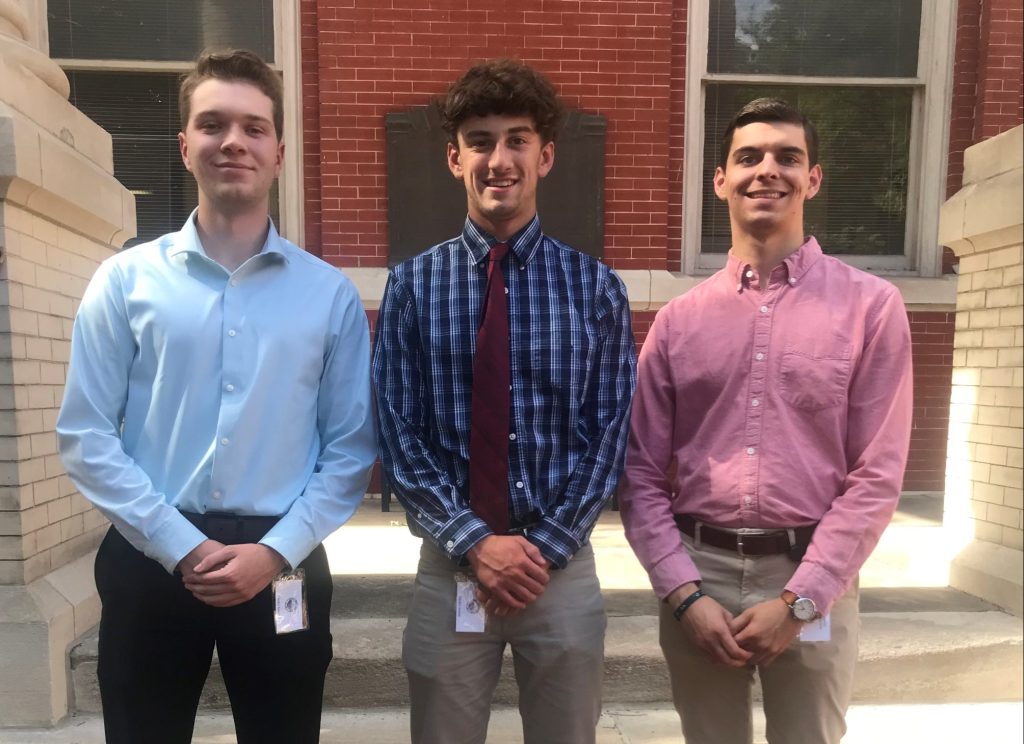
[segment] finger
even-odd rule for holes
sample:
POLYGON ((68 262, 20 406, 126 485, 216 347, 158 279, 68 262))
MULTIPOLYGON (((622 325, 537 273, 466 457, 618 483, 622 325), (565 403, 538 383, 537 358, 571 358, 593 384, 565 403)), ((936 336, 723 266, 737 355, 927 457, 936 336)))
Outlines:
POLYGON ((529 593, 537 597, 545 591, 545 584, 539 582, 528 576, 523 575, 521 576, 510 576, 504 585, 510 590, 521 590, 529 593))
POLYGON ((719 635, 718 642, 730 659, 740 662, 742 664, 748 663, 753 654, 741 647, 735 638, 727 633, 719 635))
POLYGON ((524 538, 522 538, 522 543, 524 551, 533 562, 546 570, 548 566, 547 560, 540 551, 538 547, 524 538))
POLYGON ((235 557, 236 553, 234 546, 225 546, 206 556, 193 568, 194 572, 201 573, 208 571, 225 563, 235 557))
POLYGON ((747 627, 753 618, 752 614, 749 609, 736 616, 736 617, 728 619, 728 624, 730 632, 735 636, 747 627))
POLYGON ((510 608, 519 609, 523 609, 526 605, 509 592, 502 587, 495 592, 500 603, 510 608))
POLYGON ((546 586, 550 580, 550 575, 546 568, 543 568, 539 565, 535 563, 524 563, 521 567, 524 574, 542 586, 546 586))

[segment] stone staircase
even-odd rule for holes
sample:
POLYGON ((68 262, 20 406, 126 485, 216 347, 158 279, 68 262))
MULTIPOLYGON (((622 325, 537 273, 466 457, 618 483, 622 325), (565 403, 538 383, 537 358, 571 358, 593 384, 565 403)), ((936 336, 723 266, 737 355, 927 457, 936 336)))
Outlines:
MULTIPOLYGON (((1011 701, 1022 699, 1022 620, 945 585, 936 558, 942 552, 941 502, 927 496, 908 496, 871 560, 862 570, 862 636, 855 694, 855 703, 914 703, 1011 701)), ((382 514, 379 503, 369 498, 351 522, 326 542, 335 578, 332 628, 336 650, 325 688, 325 706, 338 709, 403 707, 407 703, 406 680, 400 657, 402 631, 420 544, 408 532, 401 509, 382 514)), ((645 576, 624 539, 617 514, 604 513, 592 537, 609 618, 606 640, 605 704, 626 705, 669 702, 669 682, 657 641, 657 605, 645 576)), ((96 639, 94 630, 71 649, 75 707, 79 713, 98 713, 100 708, 96 679, 96 639)), ((215 659, 201 707, 211 711, 227 708, 227 698, 215 659)), ((495 697, 498 704, 514 704, 515 686, 509 658, 495 697)))

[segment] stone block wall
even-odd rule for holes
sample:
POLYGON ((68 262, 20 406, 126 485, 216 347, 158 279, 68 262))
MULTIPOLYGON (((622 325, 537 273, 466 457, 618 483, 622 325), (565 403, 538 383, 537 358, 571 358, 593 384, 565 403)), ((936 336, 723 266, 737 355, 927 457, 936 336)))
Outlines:
POLYGON ((8 201, 0 213, 0 454, 0 584, 27 584, 95 548, 107 522, 75 489, 63 469, 57 450, 55 427, 69 358, 72 323, 78 302, 99 262, 114 250, 8 201))

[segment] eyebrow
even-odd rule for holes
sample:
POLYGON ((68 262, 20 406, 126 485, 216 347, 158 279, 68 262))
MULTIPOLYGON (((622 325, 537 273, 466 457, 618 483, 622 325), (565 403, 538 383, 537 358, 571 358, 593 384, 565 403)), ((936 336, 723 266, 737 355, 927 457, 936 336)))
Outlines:
MULTIPOLYGON (((224 111, 216 109, 207 110, 196 112, 193 116, 194 119, 200 119, 204 117, 223 117, 228 115, 224 111)), ((244 114, 243 118, 250 122, 259 122, 267 124, 271 124, 271 120, 263 116, 254 114, 244 114)))
MULTIPOLYGON (((531 126, 523 126, 513 127, 501 134, 503 135, 501 136, 515 134, 532 133, 535 131, 531 126)), ((490 137, 494 135, 490 130, 472 130, 464 133, 464 138, 479 137, 490 137)))
MULTIPOLYGON (((763 148, 748 146, 735 149, 732 155, 733 159, 748 154, 758 154, 762 152, 763 148)), ((805 149, 795 146, 787 146, 779 149, 780 152, 784 154, 806 156, 805 149)))

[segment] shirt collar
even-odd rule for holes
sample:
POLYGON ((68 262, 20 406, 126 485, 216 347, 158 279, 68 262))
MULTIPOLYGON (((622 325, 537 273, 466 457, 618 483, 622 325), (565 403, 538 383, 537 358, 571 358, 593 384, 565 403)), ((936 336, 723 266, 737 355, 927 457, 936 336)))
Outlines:
MULTIPOLYGON (((514 255, 521 266, 526 266, 534 257, 541 243, 543 236, 540 227, 539 217, 535 214, 533 219, 506 241, 510 248, 510 253, 514 255)), ((461 239, 463 244, 469 253, 474 263, 479 263, 485 260, 492 246, 501 242, 467 217, 461 239)))
MULTIPOLYGON (((787 281, 792 285, 796 285, 803 278, 813 265, 822 256, 822 250, 815 237, 807 236, 803 244, 795 251, 783 259, 781 266, 786 275, 787 281)), ((741 292, 749 285, 750 279, 746 273, 752 270, 751 264, 740 259, 730 251, 728 255, 725 274, 735 282, 737 292, 741 292)))
MULTIPOLYGON (((171 256, 183 253, 197 254, 207 260, 212 261, 203 247, 197 231, 196 222, 198 210, 196 207, 192 212, 178 234, 169 250, 171 256)), ((268 216, 269 229, 263 245, 257 255, 268 254, 275 254, 285 261, 289 258, 284 248, 284 244, 277 231, 272 219, 268 216)))

